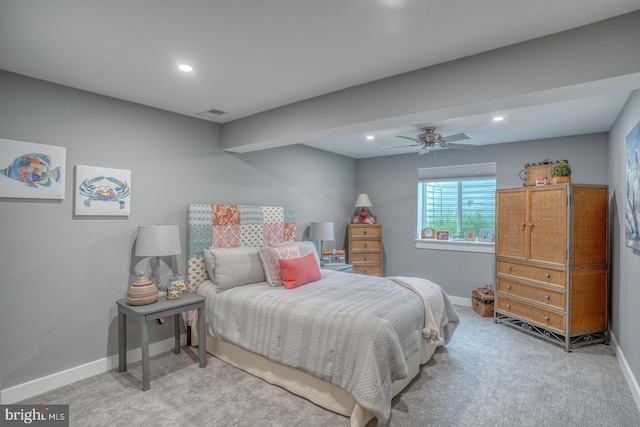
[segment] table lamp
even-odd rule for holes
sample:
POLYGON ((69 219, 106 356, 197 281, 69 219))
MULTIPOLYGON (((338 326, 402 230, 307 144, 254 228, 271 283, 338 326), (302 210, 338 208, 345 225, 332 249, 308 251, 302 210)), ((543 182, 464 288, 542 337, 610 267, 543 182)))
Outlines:
POLYGON ((176 255, 181 253, 179 225, 147 225, 138 227, 135 255, 143 257, 149 256, 156 258, 155 273, 155 283, 160 289, 160 278, 159 274, 160 266, 160 256, 167 256, 176 255))
POLYGON ((366 193, 361 193, 358 197, 355 204, 355 207, 360 207, 362 208, 360 214, 361 219, 361 223, 365 223, 364 222, 367 216, 367 211, 366 213, 365 207, 372 207, 371 201, 366 193))
POLYGON ((315 222, 310 224, 309 239, 311 240, 320 241, 320 246, 319 257, 321 261, 321 265, 325 265, 322 260, 323 256, 323 252, 322 248, 323 244, 323 241, 334 241, 334 230, 332 222, 315 222))

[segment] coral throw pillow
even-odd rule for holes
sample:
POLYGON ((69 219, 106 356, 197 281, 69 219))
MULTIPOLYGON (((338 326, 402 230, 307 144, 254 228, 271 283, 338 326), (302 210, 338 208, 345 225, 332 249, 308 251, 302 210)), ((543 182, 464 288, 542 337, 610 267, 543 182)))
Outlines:
POLYGON ((308 283, 320 280, 321 274, 317 261, 314 254, 311 253, 303 257, 288 259, 279 259, 283 284, 286 289, 292 289, 308 283))

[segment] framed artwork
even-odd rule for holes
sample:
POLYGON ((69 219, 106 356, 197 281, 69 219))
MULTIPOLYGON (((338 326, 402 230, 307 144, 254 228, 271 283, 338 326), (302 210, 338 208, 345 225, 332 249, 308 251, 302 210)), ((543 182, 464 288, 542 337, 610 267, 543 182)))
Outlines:
POLYGON ((66 147, 62 147, 4 139, 0 139, 0 198, 18 198, 63 200, 65 196, 66 147))
POLYGON ((626 198, 625 205, 626 217, 625 234, 626 246, 640 251, 640 152, 640 123, 639 121, 626 138, 626 198))
POLYGON ((437 231, 437 235, 436 239, 439 240, 449 240, 449 231, 437 231))
POLYGON ((494 240, 494 230, 492 229, 480 229, 478 235, 477 240, 481 242, 493 242, 494 240))
POLYGON ((131 171, 127 170, 88 166, 78 165, 75 168, 75 184, 74 188, 75 194, 74 214, 80 216, 129 216, 131 205, 131 171))
POLYGON ((181 292, 185 292, 187 288, 185 278, 182 276, 174 276, 170 278, 170 286, 174 286, 180 289, 181 292))
POLYGON ((362 222, 362 220, 360 216, 358 215, 353 215, 351 218, 351 224, 361 224, 362 222))
POLYGON ((465 236, 465 240, 468 241, 475 241, 477 236, 477 230, 473 230, 475 229, 471 230, 467 230, 465 236))
POLYGON ((436 236, 436 230, 430 227, 426 227, 421 230, 421 238, 424 239, 434 239, 436 236))
POLYGON ((370 215, 366 217, 362 223, 365 224, 377 224, 377 216, 370 215))

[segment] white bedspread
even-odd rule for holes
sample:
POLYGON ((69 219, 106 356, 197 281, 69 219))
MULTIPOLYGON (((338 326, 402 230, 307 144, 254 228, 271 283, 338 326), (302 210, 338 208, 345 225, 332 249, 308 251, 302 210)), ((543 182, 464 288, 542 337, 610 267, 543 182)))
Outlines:
POLYGON ((207 326, 209 334, 277 362, 306 372, 320 379, 334 384, 353 395, 359 404, 376 416, 382 425, 389 420, 392 382, 407 376, 406 359, 419 349, 425 327, 429 332, 428 336, 442 344, 448 340, 459 319, 445 293, 436 285, 423 282, 416 283, 410 278, 396 278, 403 286, 385 278, 323 270, 323 279, 291 290, 259 284, 241 286, 217 293, 210 281, 200 285, 198 293, 206 296, 207 326), (415 289, 407 289, 406 284, 419 290, 426 300, 417 297, 415 289), (430 314, 425 313, 425 307, 434 307, 435 311, 430 314))

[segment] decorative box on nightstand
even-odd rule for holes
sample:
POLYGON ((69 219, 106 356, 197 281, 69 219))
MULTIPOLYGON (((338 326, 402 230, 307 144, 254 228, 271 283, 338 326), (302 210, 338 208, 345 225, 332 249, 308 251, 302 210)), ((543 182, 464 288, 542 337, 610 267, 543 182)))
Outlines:
POLYGON ((322 266, 322 269, 345 272, 348 273, 352 273, 353 271, 353 266, 350 264, 326 264, 322 266))

